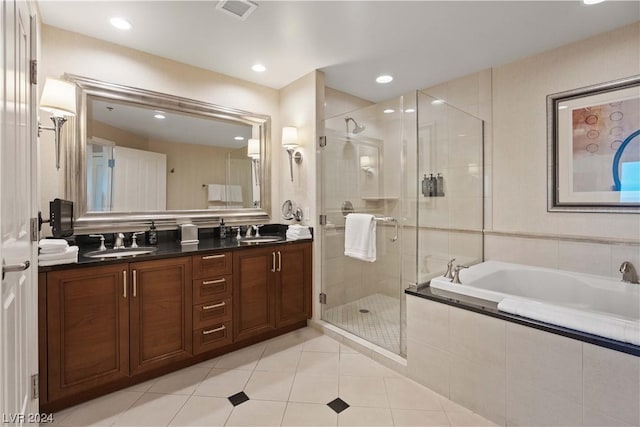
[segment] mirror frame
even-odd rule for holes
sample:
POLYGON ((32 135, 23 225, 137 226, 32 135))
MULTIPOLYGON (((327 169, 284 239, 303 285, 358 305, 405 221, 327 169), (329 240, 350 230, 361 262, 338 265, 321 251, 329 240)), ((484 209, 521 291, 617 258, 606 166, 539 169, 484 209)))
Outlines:
POLYGON ((69 128, 67 132, 75 132, 74 137, 66 139, 65 198, 74 202, 74 227, 77 232, 118 230, 125 231, 146 229, 152 220, 161 228, 174 228, 181 224, 192 223, 201 226, 217 226, 221 217, 228 223, 263 223, 269 221, 271 208, 270 151, 271 118, 267 115, 257 114, 172 95, 110 83, 70 74, 65 74, 65 78, 79 87, 76 94, 78 115, 75 129, 69 128), (134 103, 141 106, 210 118, 224 119, 259 126, 260 130, 260 208, 149 211, 145 212, 88 212, 86 189, 87 97, 95 96, 134 103))

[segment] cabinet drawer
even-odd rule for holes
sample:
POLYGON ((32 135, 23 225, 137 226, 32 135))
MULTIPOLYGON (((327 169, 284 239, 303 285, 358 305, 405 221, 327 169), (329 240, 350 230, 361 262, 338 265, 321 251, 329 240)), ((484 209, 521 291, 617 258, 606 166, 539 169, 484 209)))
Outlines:
POLYGON ((195 305, 193 307, 193 329, 207 328, 207 327, 227 321, 231 321, 231 308, 232 310, 231 298, 226 298, 226 299, 195 305))
POLYGON ((197 255, 193 257, 193 278, 203 278, 217 276, 228 275, 232 273, 232 256, 231 252, 224 252, 222 253, 216 253, 201 255, 197 255))
POLYGON ((210 326, 211 327, 197 329, 193 331, 193 336, 194 354, 199 354, 232 343, 232 338, 231 321, 227 321, 210 326))
POLYGON ((212 277, 203 279, 193 280, 193 304, 199 304, 222 298, 230 297, 232 294, 232 278, 231 274, 226 276, 212 277))

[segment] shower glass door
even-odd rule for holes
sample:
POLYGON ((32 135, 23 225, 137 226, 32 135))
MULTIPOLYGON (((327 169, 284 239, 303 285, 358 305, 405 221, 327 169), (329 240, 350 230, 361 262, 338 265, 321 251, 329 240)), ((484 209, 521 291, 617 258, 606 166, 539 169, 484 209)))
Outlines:
POLYGON ((320 149, 321 189, 322 205, 321 214, 326 215, 326 224, 321 226, 322 251, 322 288, 327 303, 322 305, 322 319, 338 327, 397 354, 403 354, 401 301, 402 297, 402 234, 403 222, 401 216, 403 208, 403 136, 402 97, 325 120, 326 145, 320 149), (374 263, 344 256, 345 232, 345 215, 350 212, 371 214, 377 217, 376 259, 374 263), (398 228, 394 221, 389 218, 398 219, 398 228))

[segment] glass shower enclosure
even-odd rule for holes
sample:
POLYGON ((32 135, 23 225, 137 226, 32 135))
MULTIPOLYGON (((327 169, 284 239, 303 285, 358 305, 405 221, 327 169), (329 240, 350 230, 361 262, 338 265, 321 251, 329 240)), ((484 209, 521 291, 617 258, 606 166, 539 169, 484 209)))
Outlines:
POLYGON ((320 150, 320 183, 322 224, 320 230, 322 256, 321 273, 323 298, 321 319, 401 356, 406 353, 405 330, 406 323, 404 289, 425 282, 443 273, 448 260, 456 257, 456 263, 472 263, 482 260, 482 184, 483 128, 482 121, 422 92, 413 93, 325 120, 325 139, 320 150), (369 213, 375 217, 377 230, 375 263, 344 256, 345 220, 348 213, 369 213))

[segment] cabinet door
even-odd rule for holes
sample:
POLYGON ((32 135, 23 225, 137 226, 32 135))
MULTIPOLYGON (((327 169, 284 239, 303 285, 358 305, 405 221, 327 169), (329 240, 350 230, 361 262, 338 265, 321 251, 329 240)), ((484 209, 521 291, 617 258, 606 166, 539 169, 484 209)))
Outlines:
POLYGON ((312 276, 311 243, 300 243, 302 244, 286 245, 277 248, 277 263, 278 277, 276 291, 276 309, 277 327, 282 327, 305 320, 311 316, 311 284, 312 276))
POLYGON ((240 340, 267 332, 275 328, 275 310, 274 291, 276 254, 272 248, 241 249, 234 252, 233 267, 233 320, 234 340, 240 340))
POLYGON ((130 304, 131 326, 131 374, 143 372, 187 358, 192 355, 192 294, 191 257, 130 263, 131 279, 131 300, 130 304))
POLYGON ((128 376, 129 372, 129 296, 126 280, 128 272, 128 264, 121 264, 89 268, 85 268, 47 273, 46 302, 47 312, 48 396, 49 401, 83 392, 128 376))

